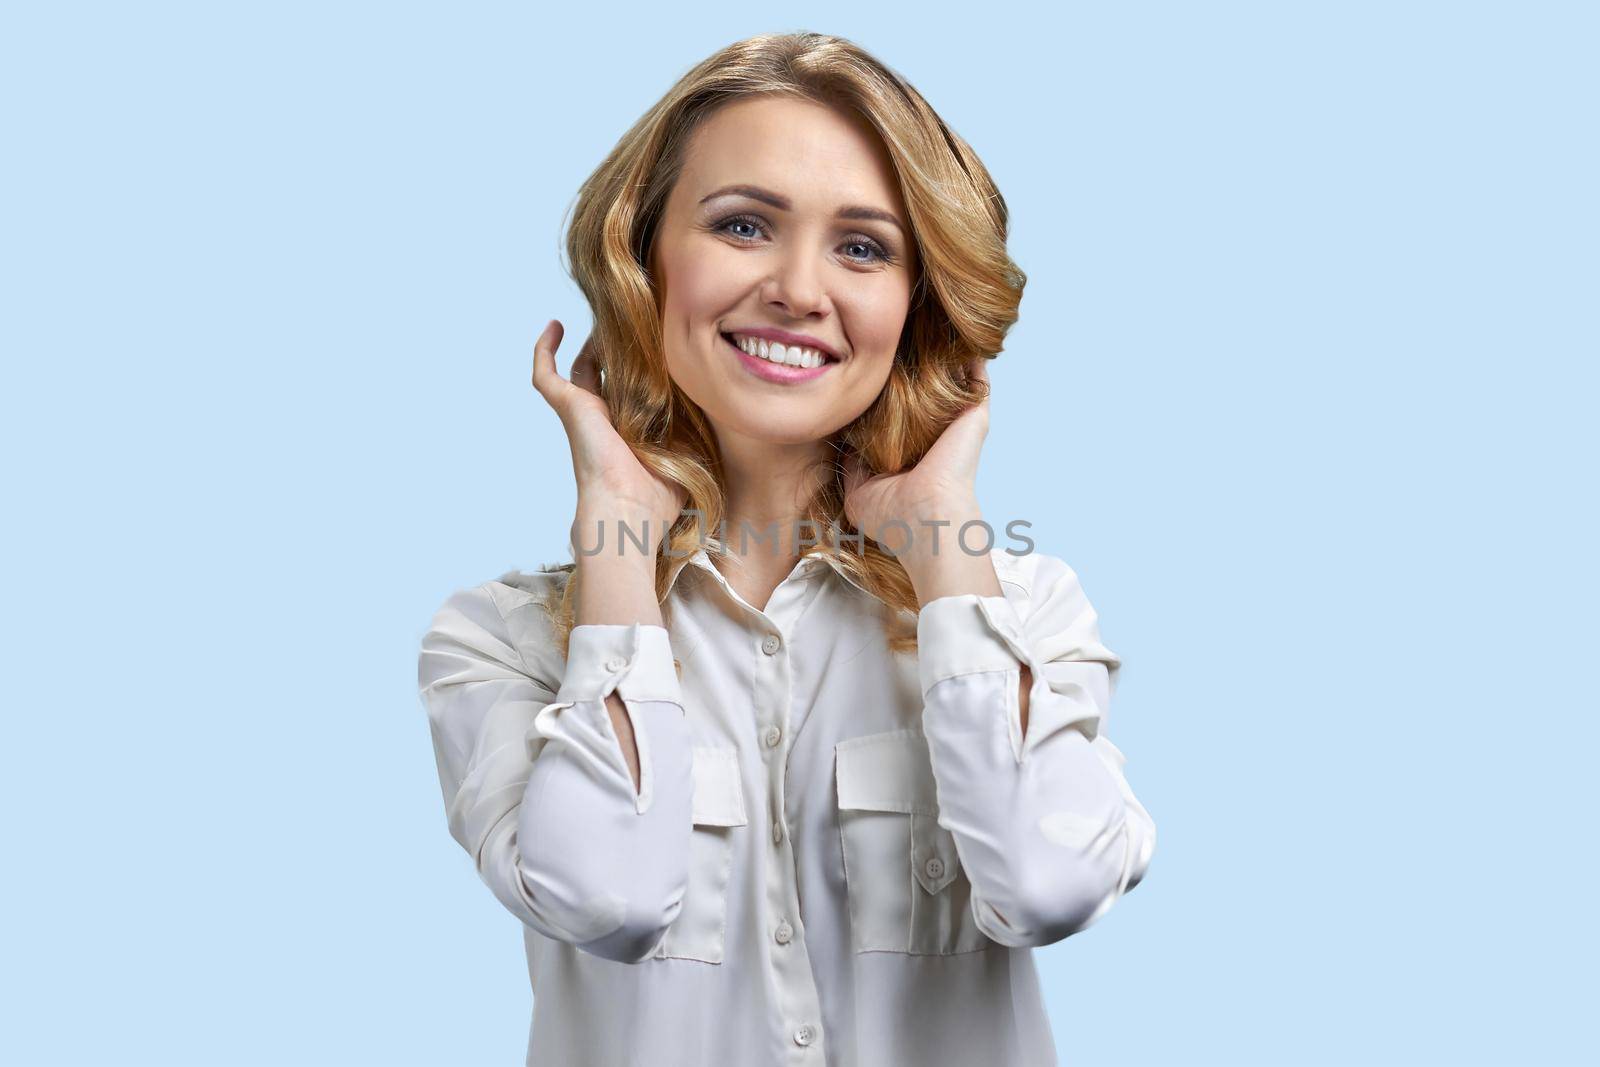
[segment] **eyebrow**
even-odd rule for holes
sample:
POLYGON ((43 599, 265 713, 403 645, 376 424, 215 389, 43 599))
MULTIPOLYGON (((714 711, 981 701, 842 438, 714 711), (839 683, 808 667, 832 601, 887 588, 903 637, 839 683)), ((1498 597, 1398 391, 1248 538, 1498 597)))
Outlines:
MULTIPOLYGON (((788 199, 776 193, 758 186, 743 184, 737 184, 719 188, 701 199, 700 205, 717 198, 727 196, 741 196, 759 201, 781 210, 788 211, 793 206, 788 199)), ((905 226, 894 214, 877 208, 862 206, 849 206, 840 209, 836 214, 836 218, 858 220, 875 220, 890 223, 905 233, 905 226)))

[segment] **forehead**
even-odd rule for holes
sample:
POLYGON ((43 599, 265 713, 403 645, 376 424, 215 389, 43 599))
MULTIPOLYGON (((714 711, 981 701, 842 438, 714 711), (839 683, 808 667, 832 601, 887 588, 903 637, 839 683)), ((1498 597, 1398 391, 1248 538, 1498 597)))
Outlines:
POLYGON ((695 201, 721 186, 735 182, 762 186, 792 198, 796 210, 832 207, 839 203, 870 203, 898 210, 902 207, 893 166, 878 136, 865 120, 812 101, 783 97, 760 97, 723 106, 700 125, 688 144, 676 190, 695 201))

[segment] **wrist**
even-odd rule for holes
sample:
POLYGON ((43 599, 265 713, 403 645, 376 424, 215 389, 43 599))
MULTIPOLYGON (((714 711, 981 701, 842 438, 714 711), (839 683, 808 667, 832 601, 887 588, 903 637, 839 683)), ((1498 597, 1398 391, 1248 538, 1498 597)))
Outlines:
POLYGON ((659 517, 648 513, 603 508, 594 510, 580 509, 572 524, 570 535, 576 558, 580 564, 594 561, 648 563, 653 565, 669 525, 659 517))
POLYGON ((940 597, 970 593, 998 596, 1001 592, 989 549, 968 548, 969 543, 987 547, 991 542, 991 532, 980 526, 972 530, 972 523, 982 524, 982 517, 975 501, 967 499, 944 506, 920 509, 917 516, 909 521, 914 535, 904 551, 895 546, 896 557, 906 571, 920 606, 940 597))
MULTIPOLYGON (((576 510, 580 514, 612 515, 617 514, 658 519, 663 518, 662 509, 671 507, 671 501, 662 495, 649 493, 632 494, 595 488, 579 487, 576 510)), ((672 511, 666 517, 675 520, 680 512, 672 511)))
POLYGON ((596 535, 593 527, 582 542, 574 542, 576 564, 575 573, 578 582, 574 604, 574 624, 628 624, 634 622, 660 626, 662 616, 656 599, 657 559, 653 552, 648 554, 626 538, 619 553, 608 522, 604 527, 607 540, 602 549, 594 552, 590 539, 596 535))
POLYGON ((934 600, 943 597, 970 594, 985 596, 1003 595, 993 561, 988 554, 974 555, 958 547, 951 551, 933 556, 902 561, 914 590, 919 609, 934 600))
POLYGON ((944 502, 923 504, 905 513, 903 518, 890 522, 879 541, 891 550, 908 570, 914 566, 937 566, 946 557, 963 554, 962 541, 983 543, 988 540, 988 533, 977 537, 970 529, 963 536, 963 528, 974 522, 982 522, 981 512, 974 498, 961 498, 944 502))

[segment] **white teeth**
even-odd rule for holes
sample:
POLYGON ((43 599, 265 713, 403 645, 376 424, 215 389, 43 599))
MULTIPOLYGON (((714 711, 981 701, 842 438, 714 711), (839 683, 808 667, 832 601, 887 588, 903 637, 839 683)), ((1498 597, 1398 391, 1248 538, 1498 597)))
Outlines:
POLYGON ((827 362, 827 358, 817 351, 799 346, 787 346, 781 343, 734 335, 734 341, 744 352, 775 363, 804 368, 814 368, 827 362))

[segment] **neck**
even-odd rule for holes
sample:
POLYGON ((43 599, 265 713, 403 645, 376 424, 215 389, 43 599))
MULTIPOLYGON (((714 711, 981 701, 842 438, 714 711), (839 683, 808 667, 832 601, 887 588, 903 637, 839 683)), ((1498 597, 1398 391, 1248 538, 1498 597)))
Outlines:
POLYGON ((727 544, 736 555, 740 552, 741 523, 746 524, 745 554, 774 563, 795 561, 801 552, 798 543, 800 536, 815 537, 821 533, 797 525, 807 503, 831 472, 827 461, 833 452, 826 440, 781 445, 724 435, 718 440, 726 484, 725 511, 727 544))

